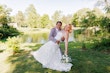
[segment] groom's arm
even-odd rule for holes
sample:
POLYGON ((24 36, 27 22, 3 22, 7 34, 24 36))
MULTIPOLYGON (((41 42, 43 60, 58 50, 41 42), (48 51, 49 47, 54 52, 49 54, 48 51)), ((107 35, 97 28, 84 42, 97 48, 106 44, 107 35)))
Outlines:
POLYGON ((53 27, 50 32, 49 39, 50 40, 51 40, 56 43, 57 40, 54 38, 55 29, 53 27))

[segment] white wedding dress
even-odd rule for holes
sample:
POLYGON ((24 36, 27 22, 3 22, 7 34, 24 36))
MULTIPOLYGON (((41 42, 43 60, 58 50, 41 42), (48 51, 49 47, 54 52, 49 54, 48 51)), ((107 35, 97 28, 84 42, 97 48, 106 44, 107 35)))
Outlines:
MULTIPOLYGON (((37 61, 41 63, 43 67, 53 69, 53 70, 64 71, 66 72, 71 70, 72 64, 70 63, 63 63, 61 62, 62 56, 60 49, 58 44, 53 42, 54 41, 48 41, 48 42, 44 44, 44 45, 39 48, 41 49, 38 49, 38 50, 31 53, 37 61)), ((63 34, 60 30, 60 32, 58 32, 55 38, 55 39, 60 40, 62 39, 60 38, 64 35, 63 34)))

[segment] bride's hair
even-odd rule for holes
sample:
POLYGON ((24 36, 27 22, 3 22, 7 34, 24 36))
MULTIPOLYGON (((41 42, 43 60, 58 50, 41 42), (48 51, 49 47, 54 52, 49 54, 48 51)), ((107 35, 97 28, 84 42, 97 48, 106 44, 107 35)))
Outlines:
POLYGON ((69 25, 70 29, 69 28, 69 33, 73 32, 72 31, 72 25, 73 24, 68 24, 64 26, 64 29, 69 25))

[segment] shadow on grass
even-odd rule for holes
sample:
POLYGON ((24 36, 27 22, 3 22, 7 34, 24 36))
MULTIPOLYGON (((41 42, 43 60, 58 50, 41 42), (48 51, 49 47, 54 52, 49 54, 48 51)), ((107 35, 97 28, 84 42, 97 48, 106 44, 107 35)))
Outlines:
MULTIPOLYGON (((75 44, 71 43, 70 42, 69 48, 70 46, 69 50, 69 54, 73 60, 72 62, 73 66, 71 70, 72 71, 66 72, 69 73, 110 73, 110 55, 106 54, 104 54, 100 52, 90 50, 86 50, 76 49, 73 45, 75 44)), ((10 67, 14 69, 11 71, 9 72, 14 73, 67 73, 65 72, 60 72, 58 71, 45 68, 42 68, 42 65, 35 60, 29 53, 31 52, 28 51, 21 51, 23 52, 13 55, 15 56, 10 56, 7 61, 11 63, 14 67, 10 67)), ((36 45, 34 46, 27 46, 29 47, 33 49, 33 50, 37 50, 41 45, 36 45)), ((62 46, 64 46, 63 44, 62 46)))
MULTIPOLYGON (((19 53, 14 54, 16 55, 10 56, 7 60, 7 62, 11 63, 13 67, 10 68, 14 68, 9 71, 11 73, 66 73, 64 72, 60 72, 58 71, 45 68, 42 68, 42 65, 35 60, 31 54, 30 56, 30 51, 23 51, 19 53)), ((31 50, 36 50, 42 45, 39 44, 38 46, 38 44, 34 46, 27 46, 31 48, 33 49, 31 50)))
POLYGON ((30 54, 29 56, 29 52, 27 52, 23 51, 22 53, 14 55, 15 56, 10 56, 7 61, 10 62, 11 62, 11 63, 13 67, 14 68, 10 70, 13 70, 9 72, 13 73, 63 73, 65 72, 60 72, 45 68, 42 68, 42 65, 35 60, 30 54))
POLYGON ((26 46, 30 48, 34 51, 38 49, 43 45, 41 44, 37 44, 33 46, 26 46))

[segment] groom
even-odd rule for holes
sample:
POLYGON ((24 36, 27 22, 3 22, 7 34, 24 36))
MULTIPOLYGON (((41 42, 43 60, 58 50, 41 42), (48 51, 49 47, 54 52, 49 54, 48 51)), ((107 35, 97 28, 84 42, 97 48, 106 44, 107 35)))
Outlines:
MULTIPOLYGON (((57 40, 54 38, 57 34, 58 31, 61 31, 62 22, 61 21, 57 21, 57 23, 56 23, 56 27, 55 27, 51 29, 50 35, 49 35, 49 40, 53 41, 54 43, 60 44, 60 41, 59 40, 57 40)), ((61 39, 63 41, 65 40, 64 38, 61 39)), ((61 50, 61 49, 60 50, 61 50)), ((62 51, 61 51, 62 52, 62 51)))

